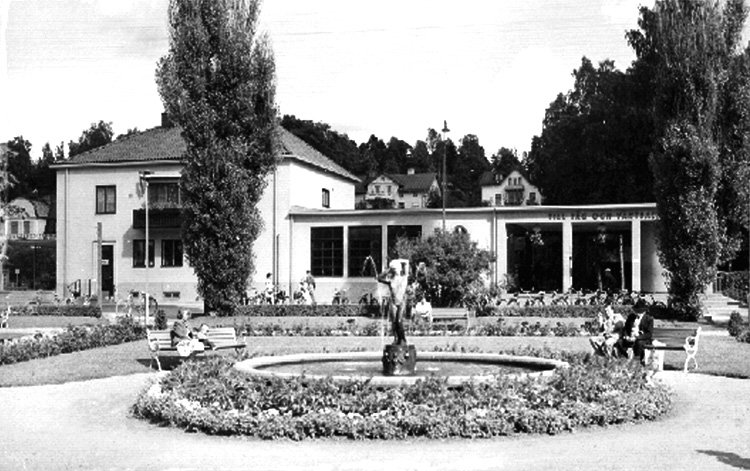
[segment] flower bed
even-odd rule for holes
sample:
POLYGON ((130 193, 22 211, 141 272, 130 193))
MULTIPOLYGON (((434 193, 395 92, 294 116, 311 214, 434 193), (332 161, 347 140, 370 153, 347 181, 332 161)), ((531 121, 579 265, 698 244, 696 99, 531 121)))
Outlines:
POLYGON ((118 318, 117 324, 92 326, 69 326, 62 332, 52 337, 38 335, 30 339, 22 339, 11 343, 0 344, 0 365, 10 364, 67 353, 122 343, 146 338, 146 329, 140 324, 136 324, 130 318, 118 318))
POLYGON ((232 358, 214 357, 202 362, 187 362, 140 394, 132 409, 135 416, 159 424, 219 435, 246 435, 266 439, 286 438, 295 440, 323 437, 345 437, 353 439, 397 439, 422 436, 432 438, 464 437, 469 438, 535 433, 554 434, 582 427, 657 419, 669 409, 671 401, 667 387, 649 382, 647 372, 634 362, 606 360, 585 354, 557 354, 550 355, 569 362, 571 366, 549 379, 515 380, 500 376, 494 382, 451 388, 441 378, 428 378, 415 384, 383 389, 372 386, 366 381, 353 381, 341 384, 326 380, 287 380, 249 377, 232 368, 232 358))
MULTIPOLYGON (((465 324, 457 322, 449 323, 432 324, 422 321, 410 322, 405 325, 406 335, 412 337, 453 335, 458 336, 549 336, 568 337, 591 334, 594 328, 593 324, 589 322, 577 326, 572 323, 565 324, 558 322, 554 324, 537 322, 533 323, 529 322, 511 323, 500 318, 494 323, 483 324, 466 329, 465 324)), ((370 321, 364 324, 358 324, 354 318, 347 322, 342 322, 335 326, 311 326, 305 323, 298 323, 291 326, 286 326, 275 322, 258 323, 246 318, 236 318, 234 326, 240 336, 306 336, 310 337, 331 336, 379 336, 382 329, 389 331, 390 325, 383 326, 379 321, 370 321)))

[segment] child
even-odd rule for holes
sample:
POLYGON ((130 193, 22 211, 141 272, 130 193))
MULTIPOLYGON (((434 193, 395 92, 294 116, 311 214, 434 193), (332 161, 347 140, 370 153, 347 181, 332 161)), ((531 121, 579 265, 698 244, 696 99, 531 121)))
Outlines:
POLYGON ((196 333, 196 337, 198 341, 202 343, 206 348, 215 349, 215 344, 211 342, 208 338, 208 333, 209 329, 208 324, 202 323, 196 333))

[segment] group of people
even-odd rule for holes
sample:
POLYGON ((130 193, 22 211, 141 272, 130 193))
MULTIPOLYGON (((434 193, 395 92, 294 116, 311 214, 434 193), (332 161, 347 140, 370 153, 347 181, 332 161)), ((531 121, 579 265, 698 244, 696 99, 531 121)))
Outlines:
POLYGON ((631 352, 633 357, 644 363, 646 348, 652 343, 654 320, 648 313, 648 307, 645 301, 639 300, 633 307, 633 312, 625 320, 621 314, 614 312, 611 300, 606 300, 604 312, 599 313, 597 320, 599 335, 589 339, 595 353, 609 357, 631 357, 631 352))
POLYGON ((202 352, 208 349, 213 349, 214 345, 208 338, 208 332, 209 328, 207 324, 202 324, 196 329, 192 327, 189 321, 190 315, 190 311, 183 309, 178 312, 178 318, 173 324, 170 333, 171 345, 176 348, 179 355, 183 357, 188 357, 195 353, 202 352))

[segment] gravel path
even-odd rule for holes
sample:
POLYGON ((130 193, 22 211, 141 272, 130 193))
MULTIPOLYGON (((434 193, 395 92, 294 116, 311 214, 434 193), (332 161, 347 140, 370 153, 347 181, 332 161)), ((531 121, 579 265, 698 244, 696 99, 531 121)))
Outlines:
POLYGON ((157 374, 145 374, 55 385, 0 389, 0 470, 193 470, 248 470, 539 470, 673 470, 687 469, 710 470, 750 470, 750 381, 666 371, 658 376, 676 390, 675 409, 669 416, 658 422, 588 430, 556 436, 528 436, 483 440, 428 440, 380 441, 320 440, 272 442, 233 437, 213 437, 154 426, 130 417, 127 411, 138 393, 157 374))

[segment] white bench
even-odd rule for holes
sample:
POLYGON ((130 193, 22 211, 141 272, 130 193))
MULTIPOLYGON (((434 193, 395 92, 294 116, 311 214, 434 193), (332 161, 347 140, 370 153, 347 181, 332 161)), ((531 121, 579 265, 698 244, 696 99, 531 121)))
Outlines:
POLYGON ((653 328, 652 344, 645 346, 646 352, 645 364, 651 364, 659 371, 663 370, 664 351, 685 351, 686 357, 683 371, 687 374, 690 360, 694 361, 695 369, 698 368, 696 357, 702 327, 692 328, 658 327, 653 328))
MULTIPOLYGON (((216 328, 210 328, 207 333, 207 339, 213 347, 205 351, 228 349, 234 349, 239 353, 246 345, 244 338, 240 341, 237 340, 236 333, 234 327, 220 327, 216 328)), ((159 358, 160 352, 171 351, 177 351, 177 347, 172 345, 170 330, 151 330, 147 332, 148 347, 151 355, 150 368, 155 360, 160 372, 162 370, 159 358)), ((206 353, 205 352, 195 352, 197 353, 206 353)))

